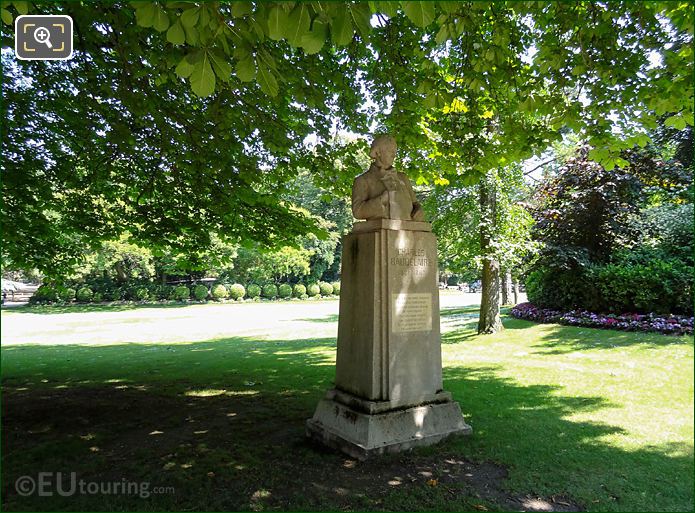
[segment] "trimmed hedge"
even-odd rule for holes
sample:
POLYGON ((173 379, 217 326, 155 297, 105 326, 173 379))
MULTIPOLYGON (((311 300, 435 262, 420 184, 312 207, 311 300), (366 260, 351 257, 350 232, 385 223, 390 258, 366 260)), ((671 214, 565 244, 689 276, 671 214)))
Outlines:
POLYGON ((89 302, 93 297, 93 291, 88 287, 82 287, 77 290, 76 297, 76 299, 80 302, 89 302))
POLYGON ((226 287, 222 284, 215 284, 211 290, 211 294, 212 298, 219 301, 228 297, 229 293, 226 287))
POLYGON ((57 288, 47 284, 43 284, 37 289, 30 299, 31 304, 38 303, 46 303, 55 302, 59 300, 58 292, 57 288))
POLYGON ((294 285, 293 290, 293 296, 296 298, 302 298, 302 296, 306 296, 306 288, 303 284, 299 283, 294 285))
POLYGON ((76 296, 76 291, 74 288, 70 287, 65 287, 67 288, 63 288, 59 289, 59 299, 62 301, 66 301, 66 302, 75 300, 76 296))
POLYGON ((283 299, 286 299, 291 297, 293 292, 293 289, 291 285, 284 283, 279 286, 277 290, 278 296, 279 297, 283 299))
POLYGON ((195 286, 193 290, 193 294, 195 298, 196 299, 200 301, 207 299, 208 295, 208 287, 202 284, 199 284, 195 286))
POLYGON ((276 285, 272 284, 267 284, 263 286, 262 291, 262 296, 267 299, 271 299, 276 298, 278 294, 278 290, 276 285))
POLYGON ((254 299, 260 297, 262 290, 260 286, 256 284, 251 284, 247 287, 246 291, 249 298, 254 299))
POLYGON ((271 283, 261 286, 251 283, 247 288, 237 283, 232 285, 217 283, 209 289, 202 283, 191 287, 182 284, 177 286, 151 282, 143 280, 133 280, 129 282, 119 284, 111 281, 95 282, 88 284, 79 284, 75 287, 55 284, 42 284, 30 299, 30 303, 50 303, 76 300, 81 303, 110 301, 114 302, 123 300, 138 301, 176 300, 183 301, 193 298, 200 301, 211 299, 219 301, 228 298, 241 302, 246 297, 257 301, 262 297, 266 299, 288 299, 293 297, 299 299, 317 299, 322 296, 332 296, 340 293, 340 282, 315 282, 308 285, 300 283, 294 284, 284 283, 277 286, 271 283))
POLYGON ((307 292, 308 296, 312 297, 319 296, 321 292, 320 286, 316 283, 312 283, 307 286, 307 292))
POLYGON ((124 296, 124 292, 122 288, 116 287, 107 292, 106 297, 107 300, 112 301, 120 301, 124 296))
POLYGON ((190 295, 190 290, 187 286, 183 285, 178 285, 180 286, 175 287, 174 293, 175 299, 180 300, 185 300, 189 299, 190 295))

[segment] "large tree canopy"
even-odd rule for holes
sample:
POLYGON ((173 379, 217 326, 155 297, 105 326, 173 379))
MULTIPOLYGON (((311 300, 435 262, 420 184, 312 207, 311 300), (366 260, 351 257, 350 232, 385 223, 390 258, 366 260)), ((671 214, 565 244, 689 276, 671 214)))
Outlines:
POLYGON ((73 265, 84 248, 129 232, 133 241, 156 249, 194 250, 210 245, 212 233, 227 241, 257 240, 270 245, 284 245, 313 227, 310 219, 277 198, 300 167, 310 170, 320 182, 343 194, 359 170, 354 144, 334 144, 339 128, 361 134, 388 130, 396 133, 402 148, 402 168, 415 179, 472 184, 488 170, 527 158, 568 129, 582 133, 594 147, 591 156, 606 166, 621 165, 620 150, 648 140, 643 128, 653 127, 658 116, 677 129, 692 123, 692 57, 693 7, 687 3, 616 2, 541 3, 542 2, 144 2, 101 4, 86 2, 14 2, 3 5, 3 119, 2 124, 3 256, 18 265, 59 273, 73 265), (72 15, 76 31, 74 58, 64 62, 16 61, 9 50, 13 45, 12 16, 23 12, 72 15))

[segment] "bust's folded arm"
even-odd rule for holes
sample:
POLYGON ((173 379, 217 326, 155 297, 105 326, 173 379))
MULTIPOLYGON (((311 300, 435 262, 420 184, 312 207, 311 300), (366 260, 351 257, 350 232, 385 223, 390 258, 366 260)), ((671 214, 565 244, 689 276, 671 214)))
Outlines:
POLYGON ((356 219, 385 218, 387 214, 385 206, 382 201, 381 196, 369 199, 369 194, 368 185, 365 180, 357 179, 353 182, 352 197, 352 210, 353 214, 356 219))

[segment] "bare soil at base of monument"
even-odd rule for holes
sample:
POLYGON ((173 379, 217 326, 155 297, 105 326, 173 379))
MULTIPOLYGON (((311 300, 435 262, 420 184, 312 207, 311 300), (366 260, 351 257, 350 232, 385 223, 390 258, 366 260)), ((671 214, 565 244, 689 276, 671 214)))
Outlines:
POLYGON ((182 394, 159 393, 153 385, 112 384, 106 387, 45 382, 38 386, 3 386, 2 406, 3 482, 3 511, 32 510, 252 510, 442 510, 582 511, 582 507, 564 494, 541 497, 532 493, 515 494, 505 490, 507 468, 489 461, 476 462, 465 459, 445 442, 434 448, 427 448, 361 462, 307 443, 304 437, 304 418, 310 414, 305 401, 293 394, 265 396, 249 387, 231 394, 197 393, 183 381, 175 384, 182 394), (66 490, 72 472, 85 483, 146 483, 147 497, 141 497, 140 488, 127 494, 78 493, 65 498, 57 493, 55 479, 61 479, 66 490), (49 496, 20 496, 15 485, 24 475, 36 480, 39 472, 47 472, 49 496))

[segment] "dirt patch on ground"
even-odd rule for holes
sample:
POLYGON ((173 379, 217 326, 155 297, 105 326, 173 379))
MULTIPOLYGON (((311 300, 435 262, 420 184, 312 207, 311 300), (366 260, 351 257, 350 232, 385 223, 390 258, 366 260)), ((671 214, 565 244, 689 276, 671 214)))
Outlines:
POLYGON ((100 388, 44 383, 39 386, 3 386, 2 416, 3 468, 3 510, 12 510, 272 510, 450 510, 581 511, 582 507, 563 495, 547 497, 511 494, 504 489, 508 470, 491 462, 471 462, 443 446, 435 450, 414 451, 360 462, 310 444, 304 437, 304 419, 312 414, 312 398, 294 393, 267 395, 253 389, 239 391, 215 390, 199 393, 180 382, 168 394, 152 388, 114 383, 100 388), (117 496, 92 495, 37 497, 35 493, 23 498, 14 486, 20 476, 35 477, 41 472, 76 473, 78 478, 90 482, 148 482, 151 490, 166 490, 143 497, 134 493, 117 496))

